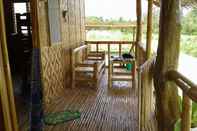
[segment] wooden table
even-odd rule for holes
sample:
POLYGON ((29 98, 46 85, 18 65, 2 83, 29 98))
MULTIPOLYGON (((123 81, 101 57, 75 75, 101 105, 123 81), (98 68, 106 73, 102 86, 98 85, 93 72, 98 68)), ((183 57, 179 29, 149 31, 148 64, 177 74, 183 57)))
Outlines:
POLYGON ((110 60, 108 74, 108 87, 111 88, 112 86, 113 81, 130 81, 134 82, 135 79, 136 67, 135 59, 124 59, 121 57, 115 57, 117 58, 112 58, 112 60, 110 60), (127 69, 123 69, 125 68, 122 66, 126 64, 132 64, 132 69, 131 71, 125 70, 127 69), (119 65, 120 66, 115 66, 115 65, 119 65))

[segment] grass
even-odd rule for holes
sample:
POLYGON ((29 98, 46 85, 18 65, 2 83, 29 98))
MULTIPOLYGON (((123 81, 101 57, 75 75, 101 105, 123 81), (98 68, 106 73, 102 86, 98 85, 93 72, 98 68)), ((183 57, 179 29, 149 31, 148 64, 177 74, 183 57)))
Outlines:
MULTIPOLYGON (((123 33, 120 31, 115 31, 111 30, 113 31, 89 31, 87 34, 87 40, 129 40, 129 41, 133 40, 132 33, 123 33)), ((197 57, 197 35, 183 35, 185 34, 181 35, 181 52, 185 53, 186 54, 190 55, 194 57, 197 57)), ((157 34, 153 34, 153 46, 158 44, 158 36, 157 34)), ((144 33, 143 38, 143 43, 146 43, 146 36, 144 33)), ((125 49, 128 49, 128 47, 125 47, 125 49)))

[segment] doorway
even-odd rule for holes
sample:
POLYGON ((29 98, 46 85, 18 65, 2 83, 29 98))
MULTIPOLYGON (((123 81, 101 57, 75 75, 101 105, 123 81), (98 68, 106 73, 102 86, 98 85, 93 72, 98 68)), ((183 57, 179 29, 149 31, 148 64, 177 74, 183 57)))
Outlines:
POLYGON ((18 120, 19 130, 21 131, 26 130, 29 126, 29 120, 30 100, 30 77, 31 71, 30 73, 31 67, 31 54, 33 46, 32 45, 32 32, 31 21, 30 8, 30 4, 29 0, 4 0, 4 12, 6 28, 7 44, 8 53, 12 79, 13 88, 15 100, 16 109, 18 120))

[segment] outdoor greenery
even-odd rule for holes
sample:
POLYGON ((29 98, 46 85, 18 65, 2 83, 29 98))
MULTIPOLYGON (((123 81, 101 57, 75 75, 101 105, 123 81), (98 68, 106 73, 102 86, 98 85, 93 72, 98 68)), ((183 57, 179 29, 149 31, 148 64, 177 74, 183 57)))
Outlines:
POLYGON ((110 25, 108 24, 112 25, 117 24, 115 25, 120 24, 122 25, 123 24, 132 24, 133 23, 134 25, 135 21, 127 20, 125 20, 125 19, 121 17, 116 19, 113 18, 105 19, 103 17, 89 16, 90 17, 86 17, 86 24, 93 25, 104 25, 102 24, 106 25, 110 25))
MULTIPOLYGON (((182 26, 181 45, 181 52, 185 53, 194 57, 197 57, 197 8, 195 9, 191 9, 191 10, 187 15, 183 16, 182 17, 182 26)), ((99 30, 92 30, 87 33, 87 39, 90 40, 132 40, 132 32, 128 30, 116 30, 110 29, 112 30, 103 31, 99 30)), ((114 19, 104 19, 101 17, 87 17, 86 22, 86 24, 90 24, 99 25, 105 24, 105 25, 109 24, 113 25, 114 24, 122 24, 120 25, 129 24, 134 24, 135 22, 136 21, 126 20, 122 19, 124 18, 114 19)), ((159 9, 154 9, 153 22, 153 46, 157 45, 158 41, 159 23, 159 9)), ((192 110, 192 127, 197 127, 197 103, 193 103, 192 110)), ((147 24, 147 15, 144 15, 143 20, 143 24, 144 28, 143 33, 143 41, 145 44, 146 40, 146 28, 145 28, 147 24)), ((180 129, 180 119, 177 123, 176 130, 179 131, 180 129)), ((119 48, 114 46, 112 50, 114 52, 118 50, 118 49, 119 48)), ((107 49, 107 47, 101 47, 101 51, 107 49)), ((128 46, 123 48, 128 51, 128 46)))
MULTIPOLYGON (((191 9, 191 10, 187 15, 183 16, 182 17, 182 27, 181 46, 181 52, 185 53, 194 57, 197 57, 197 8, 193 8, 195 9, 191 9)), ((132 34, 131 30, 123 29, 125 30, 120 30, 100 31, 92 31, 88 32, 87 37, 88 40, 132 40, 132 34)), ((122 24, 120 25, 129 24, 134 24, 135 22, 136 21, 126 20, 123 18, 114 19, 110 18, 111 19, 105 19, 101 17, 96 17, 92 16, 94 17, 87 17, 86 20, 86 24, 102 25, 103 24, 122 24)), ((153 43, 156 44, 158 43, 159 22, 159 10, 158 8, 154 8, 153 19, 153 34, 154 32, 153 39, 153 43)), ((145 42, 146 38, 146 33, 147 15, 145 14, 143 18, 143 24, 144 28, 143 33, 143 42, 145 42)))

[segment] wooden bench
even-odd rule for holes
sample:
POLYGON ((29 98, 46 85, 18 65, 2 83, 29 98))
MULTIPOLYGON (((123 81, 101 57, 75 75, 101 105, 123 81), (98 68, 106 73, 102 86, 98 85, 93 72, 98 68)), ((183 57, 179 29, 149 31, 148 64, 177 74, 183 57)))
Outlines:
POLYGON ((90 84, 97 88, 102 77, 105 71, 105 52, 88 52, 88 45, 82 45, 82 46, 75 48, 72 51, 72 87, 73 87, 77 86, 75 85, 81 82, 85 83, 90 84))

